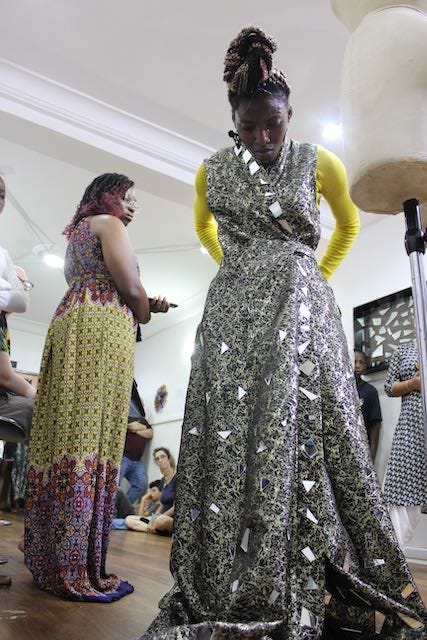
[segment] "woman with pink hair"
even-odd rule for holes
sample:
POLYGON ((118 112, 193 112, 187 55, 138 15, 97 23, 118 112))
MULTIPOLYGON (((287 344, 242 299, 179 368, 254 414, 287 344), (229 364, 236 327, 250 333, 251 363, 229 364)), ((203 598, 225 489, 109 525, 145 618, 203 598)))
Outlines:
POLYGON ((133 182, 125 176, 113 173, 99 176, 88 187, 73 219, 64 232, 69 241, 65 261, 65 272, 68 288, 53 317, 45 344, 28 454, 25 530, 25 561, 38 587, 53 594, 75 600, 102 602, 114 601, 133 591, 132 585, 105 571, 106 556, 126 431, 133 374, 134 349, 137 323, 148 323, 152 312, 166 312, 169 306, 166 300, 149 299, 140 281, 137 262, 132 250, 127 230, 137 208, 133 182))

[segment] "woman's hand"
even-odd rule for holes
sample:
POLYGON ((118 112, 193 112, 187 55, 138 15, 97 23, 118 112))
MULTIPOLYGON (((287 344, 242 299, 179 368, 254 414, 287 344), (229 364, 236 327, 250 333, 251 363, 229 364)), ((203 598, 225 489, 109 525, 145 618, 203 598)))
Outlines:
POLYGON ((152 298, 149 298, 150 310, 151 313, 166 313, 169 309, 169 303, 165 297, 161 298, 160 296, 152 298))
POLYGON ((410 380, 408 381, 411 391, 416 391, 420 392, 421 391, 421 387, 420 372, 417 372, 414 377, 410 380))

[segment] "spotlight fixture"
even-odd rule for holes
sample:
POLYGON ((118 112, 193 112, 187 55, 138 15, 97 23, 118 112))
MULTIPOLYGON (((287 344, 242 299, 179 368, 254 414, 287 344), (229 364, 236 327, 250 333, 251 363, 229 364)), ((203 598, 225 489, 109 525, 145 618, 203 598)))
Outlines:
POLYGON ((322 131, 322 136, 327 140, 332 141, 336 141, 341 140, 342 136, 342 129, 340 124, 330 122, 325 124, 322 131))

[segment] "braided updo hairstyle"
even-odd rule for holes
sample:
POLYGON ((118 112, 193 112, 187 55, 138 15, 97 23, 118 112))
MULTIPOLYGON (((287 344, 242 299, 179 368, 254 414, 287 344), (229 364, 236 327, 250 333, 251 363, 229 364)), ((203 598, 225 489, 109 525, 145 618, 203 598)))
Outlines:
POLYGON ((224 74, 223 78, 228 87, 228 96, 233 112, 238 108, 239 103, 242 98, 248 99, 261 93, 280 94, 287 100, 291 90, 285 74, 273 66, 273 55, 277 47, 275 40, 260 29, 255 27, 248 27, 243 29, 229 45, 224 62, 224 74))
POLYGON ((71 221, 64 230, 63 233, 69 240, 72 232, 81 219, 90 215, 108 214, 116 216, 120 216, 122 212, 120 201, 129 189, 134 186, 134 182, 124 175, 113 173, 106 173, 95 178, 85 191, 82 199, 71 221))

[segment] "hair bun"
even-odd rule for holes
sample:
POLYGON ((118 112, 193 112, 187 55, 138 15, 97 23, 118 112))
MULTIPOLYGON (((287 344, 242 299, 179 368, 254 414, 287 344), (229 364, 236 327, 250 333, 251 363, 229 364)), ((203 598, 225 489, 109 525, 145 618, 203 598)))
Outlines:
POLYGON ((255 27, 247 27, 240 32, 235 39, 231 42, 226 54, 224 64, 224 80, 228 85, 230 91, 237 94, 244 93, 251 94, 264 82, 268 79, 273 67, 273 55, 277 48, 275 40, 260 29, 255 27))

